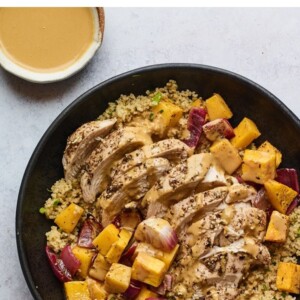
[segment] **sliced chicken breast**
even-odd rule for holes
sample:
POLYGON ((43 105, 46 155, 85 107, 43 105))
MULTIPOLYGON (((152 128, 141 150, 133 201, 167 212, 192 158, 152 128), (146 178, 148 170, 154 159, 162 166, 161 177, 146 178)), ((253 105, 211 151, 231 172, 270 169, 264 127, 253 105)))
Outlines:
POLYGON ((166 139, 150 145, 147 145, 143 147, 125 155, 116 165, 112 170, 111 178, 113 177, 126 172, 132 168, 142 163, 147 159, 151 158, 160 157, 166 158, 171 161, 180 161, 188 157, 193 154, 193 149, 189 147, 181 141, 177 139, 166 139))
POLYGON ((84 200, 90 203, 95 201, 97 195, 105 189, 109 182, 109 174, 113 163, 118 160, 126 154, 145 145, 153 143, 150 135, 144 132, 143 128, 135 127, 124 127, 113 132, 107 136, 97 148, 93 151, 88 160, 86 166, 86 170, 81 178, 81 186, 84 200))
POLYGON ((172 203, 176 202, 188 196, 195 188, 199 183, 205 176, 211 164, 212 160, 212 155, 207 153, 200 153, 202 154, 197 154, 190 157, 185 161, 177 165, 171 169, 169 173, 158 181, 147 193, 144 198, 142 204, 143 206, 150 205, 157 202, 161 202, 165 204, 172 203))
POLYGON ((229 204, 232 203, 241 202, 239 201, 245 202, 249 202, 253 201, 257 193, 254 187, 245 184, 241 184, 237 183, 239 184, 234 184, 231 186, 230 186, 228 195, 226 199, 225 198, 225 202, 229 204))
POLYGON ((71 180, 76 178, 81 170, 85 162, 96 146, 100 143, 101 139, 105 137, 111 130, 116 122, 116 118, 102 121, 98 120, 87 123, 84 124, 80 127, 68 138, 62 161, 66 180, 71 180))
POLYGON ((217 187, 217 188, 193 195, 173 205, 168 212, 165 217, 169 221, 171 225, 178 233, 182 232, 183 228, 189 223, 190 223, 195 216, 201 214, 211 211, 219 205, 226 197, 228 193, 228 187, 217 187))
POLYGON ((103 192, 98 201, 98 205, 102 208, 102 225, 107 226, 129 201, 136 201, 142 198, 155 182, 169 169, 170 165, 169 160, 162 158, 152 158, 147 160, 142 164, 115 178, 111 185, 103 192))

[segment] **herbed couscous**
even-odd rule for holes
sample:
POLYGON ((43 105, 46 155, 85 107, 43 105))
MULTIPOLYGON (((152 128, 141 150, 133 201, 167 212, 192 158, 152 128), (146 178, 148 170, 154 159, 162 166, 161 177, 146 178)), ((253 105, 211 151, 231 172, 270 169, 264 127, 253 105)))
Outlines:
POLYGON ((83 125, 68 139, 63 161, 66 178, 58 180, 51 188, 51 195, 39 212, 55 222, 47 234, 47 245, 46 252, 55 275, 64 282, 67 299, 72 300, 73 295, 82 295, 82 299, 225 299, 296 299, 295 294, 300 294, 300 266, 296 264, 300 253, 300 228, 299 185, 296 169, 278 169, 283 158, 281 152, 268 141, 258 146, 254 141, 261 134, 255 123, 245 116, 235 129, 229 122, 232 112, 222 97, 216 94, 205 101, 194 91, 180 91, 175 81, 169 81, 165 87, 149 91, 144 95, 121 95, 97 120, 83 125))

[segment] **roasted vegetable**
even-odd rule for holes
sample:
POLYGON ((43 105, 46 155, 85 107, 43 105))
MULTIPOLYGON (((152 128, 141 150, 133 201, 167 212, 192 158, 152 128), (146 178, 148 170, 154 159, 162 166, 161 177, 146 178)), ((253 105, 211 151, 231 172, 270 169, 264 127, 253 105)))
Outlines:
POLYGON ((59 228, 68 233, 70 233, 73 231, 82 215, 84 211, 81 207, 76 204, 72 203, 71 203, 68 207, 58 214, 54 221, 59 227, 59 228))
POLYGON ((92 215, 88 215, 87 219, 84 222, 79 235, 78 240, 78 245, 81 247, 90 248, 94 248, 93 241, 95 238, 100 232, 103 229, 101 225, 92 215))
POLYGON ((115 263, 118 262, 123 252, 127 246, 129 242, 132 235, 133 234, 129 231, 125 229, 122 229, 119 234, 119 238, 117 241, 113 243, 110 249, 106 255, 106 260, 111 263, 115 263))
POLYGON ((267 141, 264 142, 264 143, 259 146, 257 150, 269 153, 273 153, 275 155, 276 159, 276 166, 277 168, 280 164, 282 160, 282 155, 280 151, 269 142, 267 141))
POLYGON ((158 295, 151 291, 145 287, 143 287, 135 300, 146 300, 150 298, 154 298, 158 296, 158 295))
POLYGON ((114 263, 111 267, 106 275, 105 280, 105 288, 108 292, 113 293, 124 293, 128 288, 130 283, 131 273, 131 268, 120 264, 114 263))
POLYGON ((61 258, 64 263, 66 267, 69 271, 73 277, 80 267, 81 263, 75 256, 72 251, 71 247, 68 245, 66 245, 63 249, 61 253, 61 258))
POLYGON ((56 254, 53 252, 51 250, 47 245, 45 251, 52 270, 55 275, 61 282, 65 282, 73 280, 72 279, 72 277, 70 273, 67 269, 62 260, 58 258, 56 254))
POLYGON ((276 285, 278 290, 296 294, 300 294, 300 265, 299 265, 292 263, 280 262, 278 266, 276 282, 276 285))
POLYGON ((109 294, 105 291, 104 284, 97 282, 99 281, 94 280, 91 278, 87 278, 86 280, 91 299, 94 300, 106 300, 108 295, 109 294))
POLYGON ((170 226, 169 222, 164 219, 152 217, 154 218, 149 218, 140 223, 137 228, 135 234, 135 238, 136 240, 148 243, 152 245, 156 248, 165 251, 169 252, 174 249, 178 242, 177 234, 174 229, 170 226))
POLYGON ((171 101, 163 100, 164 101, 160 101, 157 105, 152 108, 153 115, 153 119, 159 115, 161 116, 162 120, 162 124, 164 131, 165 131, 172 127, 176 126, 183 113, 182 109, 178 106, 172 103, 171 101))
POLYGON ((259 131, 257 127, 253 121, 247 118, 244 118, 234 130, 235 136, 231 140, 232 145, 238 149, 243 149, 245 148, 253 142, 253 140, 259 137, 261 133, 259 131))
POLYGON ((71 281, 73 282, 68 282, 64 283, 65 292, 67 300, 93 300, 95 299, 91 299, 89 292, 88 285, 87 287, 87 282, 83 281, 71 281))
POLYGON ((214 94, 214 95, 205 101, 207 110, 208 112, 209 119, 210 121, 221 118, 230 119, 233 115, 230 109, 227 105, 223 98, 218 94, 214 94))
POLYGON ((230 139, 234 137, 235 135, 232 127, 228 120, 224 119, 216 119, 214 120, 209 122, 203 125, 203 130, 205 134, 207 139, 211 141, 214 141, 220 138, 225 138, 230 139))
POLYGON ((143 282, 155 287, 158 287, 161 283, 164 277, 166 271, 166 267, 165 263, 145 253, 139 253, 135 259, 132 268, 132 278, 139 281, 143 282))
POLYGON ((112 244, 116 242, 119 238, 119 229, 113 224, 111 224, 106 227, 103 230, 93 241, 93 245, 97 248, 102 255, 106 255, 110 248, 112 244))
POLYGON ((289 217, 276 211, 273 211, 270 220, 265 237, 266 242, 267 241, 276 242, 282 243, 286 241, 289 223, 289 217))
POLYGON ((270 179, 264 183, 264 186, 266 190, 269 199, 275 209, 284 214, 285 214, 289 206, 293 200, 294 200, 298 193, 292 189, 287 186, 276 181, 270 179))
POLYGON ((298 175, 296 169, 288 168, 284 168, 282 169, 278 169, 276 173, 276 181, 277 181, 288 186, 289 187, 299 193, 299 182, 298 175))
POLYGON ((211 152, 228 174, 231 174, 241 165, 242 161, 237 149, 226 139, 218 139, 210 148, 211 152))
POLYGON ((143 285, 139 282, 134 280, 131 280, 130 284, 126 291, 125 291, 123 295, 124 295, 125 299, 131 300, 136 299, 137 295, 140 293, 142 286, 143 285))
POLYGON ((192 108, 189 113, 188 124, 187 126, 190 133, 190 134, 189 138, 184 140, 185 143, 190 147, 195 147, 198 145, 202 132, 202 126, 205 122, 207 113, 205 109, 199 108, 192 108))
POLYGON ((242 176, 243 180, 248 181, 255 182, 261 184, 265 182, 270 179, 274 179, 276 174, 276 157, 274 153, 269 152, 264 152, 257 150, 250 150, 246 149, 244 153, 242 168, 242 176))
POLYGON ((105 258, 101 253, 98 253, 89 271, 89 275, 94 278, 98 280, 103 281, 111 265, 105 258))
POLYGON ((81 278, 85 279, 88 273, 92 260, 95 255, 95 252, 92 250, 84 248, 78 247, 80 246, 75 246, 72 250, 72 251, 74 255, 80 262, 80 267, 78 271, 78 275, 79 274, 81 278))

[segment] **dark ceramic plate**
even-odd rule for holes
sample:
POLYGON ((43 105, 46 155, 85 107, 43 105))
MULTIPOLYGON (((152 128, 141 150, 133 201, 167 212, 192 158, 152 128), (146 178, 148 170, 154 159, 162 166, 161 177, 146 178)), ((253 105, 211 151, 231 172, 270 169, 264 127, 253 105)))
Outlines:
POLYGON ((164 64, 139 69, 117 76, 98 85, 81 96, 63 111, 48 129, 37 146, 26 169, 19 194, 16 216, 16 233, 19 256, 25 278, 34 298, 41 300, 59 300, 64 298, 62 286, 54 276, 49 266, 44 252, 45 242, 45 234, 49 229, 52 223, 39 214, 38 210, 49 196, 47 189, 57 180, 64 176, 61 161, 67 138, 72 132, 82 124, 94 119, 104 111, 108 103, 116 99, 122 94, 133 93, 137 95, 159 86, 164 86, 169 79, 176 80, 180 88, 196 91, 204 98, 211 96, 214 92, 221 94, 232 109, 234 114, 232 121, 234 126, 245 116, 253 119, 262 133, 262 136, 258 142, 268 139, 283 152, 283 167, 294 167, 300 170, 300 121, 292 112, 273 95, 252 81, 227 71, 207 66, 190 64, 164 64))

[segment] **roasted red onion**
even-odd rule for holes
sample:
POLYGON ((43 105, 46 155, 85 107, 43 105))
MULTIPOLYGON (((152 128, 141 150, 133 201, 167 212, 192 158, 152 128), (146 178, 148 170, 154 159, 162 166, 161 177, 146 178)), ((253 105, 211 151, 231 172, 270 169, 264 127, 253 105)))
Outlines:
POLYGON ((190 132, 190 137, 187 139, 182 141, 184 142, 190 147, 196 147, 198 144, 201 135, 203 130, 202 126, 204 125, 206 121, 206 117, 207 113, 205 109, 201 108, 192 108, 189 113, 188 123, 187 127, 190 132))
POLYGON ((137 246, 137 242, 133 242, 133 244, 126 250, 124 252, 121 257, 120 262, 120 263, 124 264, 128 266, 131 266, 132 264, 132 256, 133 256, 137 246))
POLYGON ((156 288, 154 288, 150 289, 159 295, 164 296, 169 291, 171 291, 172 287, 172 282, 173 280, 172 275, 168 274, 166 274, 161 284, 156 288))
POLYGON ((73 277, 81 265, 80 261, 75 257, 75 256, 72 251, 70 246, 68 245, 66 245, 63 249, 61 253, 61 259, 68 270, 73 277))
POLYGON ((235 135, 234 131, 231 125, 228 121, 227 119, 218 119, 211 121, 203 125, 203 130, 206 136, 210 141, 214 141, 219 138, 226 138, 230 139, 234 137, 235 135))
POLYGON ((80 247, 89 248, 94 248, 94 245, 91 243, 94 239, 100 232, 103 229, 101 224, 95 219, 95 217, 90 214, 84 222, 80 232, 78 240, 78 244, 80 247))
POLYGON ((131 280, 130 284, 127 290, 123 294, 126 300, 127 299, 132 300, 136 298, 138 294, 139 294, 142 287, 142 286, 141 282, 133 280, 131 280))
POLYGON ((298 175, 296 169, 290 168, 283 168, 277 170, 277 175, 275 179, 277 181, 288 186, 294 190, 298 193, 299 193, 299 184, 298 175))
POLYGON ((288 208, 286 212, 286 215, 290 215, 293 211, 300 203, 300 198, 298 195, 291 203, 288 208))
POLYGON ((52 270, 57 278, 62 282, 67 282, 72 280, 72 277, 70 273, 66 267, 63 261, 57 257, 57 255, 53 252, 51 250, 49 246, 46 246, 45 251, 52 270))

